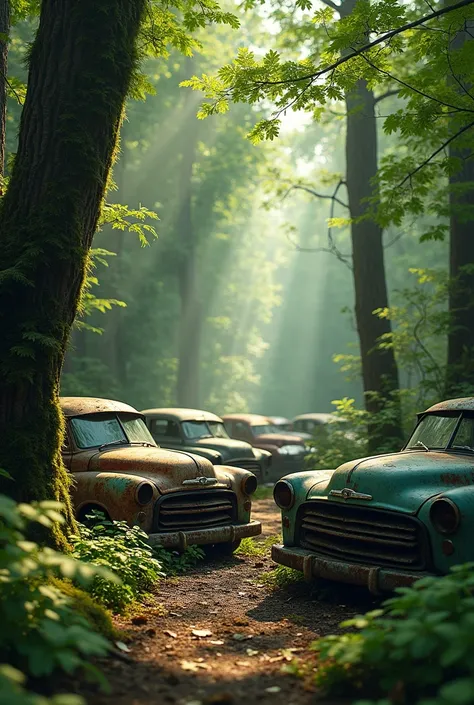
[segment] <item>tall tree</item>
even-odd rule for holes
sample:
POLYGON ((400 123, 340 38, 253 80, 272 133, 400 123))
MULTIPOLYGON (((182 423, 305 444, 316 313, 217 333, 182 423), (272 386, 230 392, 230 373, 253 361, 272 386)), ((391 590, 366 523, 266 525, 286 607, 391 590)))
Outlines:
POLYGON ((62 419, 58 402, 59 379, 68 337, 77 309, 88 264, 89 251, 98 220, 119 130, 124 102, 137 60, 136 41, 146 0, 43 0, 38 31, 31 51, 27 95, 21 119, 18 148, 9 186, 0 209, 0 372, 0 466, 9 472, 15 482, 2 481, 2 489, 20 500, 56 497, 69 506, 67 476, 61 461, 62 419))
POLYGON ((4 174, 5 158, 6 126, 7 81, 8 59, 8 47, 10 24, 10 0, 0 0, 0 196, 3 191, 3 187, 1 180, 4 174))

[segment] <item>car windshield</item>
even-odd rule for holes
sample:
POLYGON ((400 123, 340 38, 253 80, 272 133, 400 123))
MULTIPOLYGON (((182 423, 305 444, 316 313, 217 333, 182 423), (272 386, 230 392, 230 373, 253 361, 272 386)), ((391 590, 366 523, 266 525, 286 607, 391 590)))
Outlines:
POLYGON ((258 435, 275 434, 281 433, 281 430, 272 424, 267 424, 265 425, 252 425, 252 430, 254 435, 258 435))
POLYGON ((146 443, 155 446, 155 442, 149 433, 142 419, 128 414, 118 416, 112 413, 105 413, 71 418, 70 425, 78 448, 88 448, 99 447, 106 444, 146 443))
POLYGON ((212 421, 207 423, 214 437, 221 438, 230 438, 222 422, 216 422, 212 421))
POLYGON ((183 431, 186 438, 190 439, 194 439, 209 438, 213 435, 206 421, 184 421, 181 425, 183 431))
POLYGON ((465 416, 459 421, 460 415, 447 415, 427 414, 419 423, 407 444, 406 449, 445 449, 460 450, 474 452, 474 417, 465 416), (454 431, 456 433, 452 439, 454 431))

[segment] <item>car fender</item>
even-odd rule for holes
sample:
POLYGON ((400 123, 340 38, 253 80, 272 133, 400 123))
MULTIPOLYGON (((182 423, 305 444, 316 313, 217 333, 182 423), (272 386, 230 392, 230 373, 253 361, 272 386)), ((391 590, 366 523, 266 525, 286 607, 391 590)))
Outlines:
POLYGON ((158 490, 155 484, 148 479, 139 475, 128 475, 124 473, 86 471, 74 475, 74 486, 72 490, 73 500, 77 516, 89 506, 103 509, 112 520, 124 520, 130 525, 137 524, 146 531, 150 531, 152 524, 154 503, 159 496, 158 490), (140 505, 136 496, 137 490, 143 483, 147 483, 153 487, 153 494, 151 499, 146 505, 140 505))
POLYGON ((281 508, 282 524, 282 531, 284 544, 288 546, 294 545, 295 541, 296 516, 299 506, 305 501, 310 490, 319 483, 327 483, 328 479, 333 472, 332 470, 311 470, 292 473, 283 477, 280 481, 285 481, 292 485, 294 492, 294 501, 292 506, 287 510, 281 508))
POLYGON ((432 558, 435 570, 443 573, 448 572, 451 567, 457 564, 473 561, 472 537, 474 533, 474 485, 458 486, 448 491, 442 492, 431 497, 423 503, 417 514, 418 518, 426 527, 430 540, 432 552, 432 558), (456 531, 452 534, 443 534, 436 530, 430 519, 430 510, 433 502, 442 498, 450 499, 458 508, 460 515, 460 522, 456 531), (445 554, 452 551, 449 556, 445 554))

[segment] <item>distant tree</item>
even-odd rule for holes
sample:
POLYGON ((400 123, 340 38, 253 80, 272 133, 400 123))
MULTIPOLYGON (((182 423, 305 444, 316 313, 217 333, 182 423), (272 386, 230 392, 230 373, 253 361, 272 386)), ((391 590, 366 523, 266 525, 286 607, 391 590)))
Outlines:
POLYGON ((5 157, 6 129, 7 80, 8 60, 8 45, 10 26, 10 4, 9 0, 0 0, 0 195, 3 191, 3 187, 1 181, 4 173, 5 157))

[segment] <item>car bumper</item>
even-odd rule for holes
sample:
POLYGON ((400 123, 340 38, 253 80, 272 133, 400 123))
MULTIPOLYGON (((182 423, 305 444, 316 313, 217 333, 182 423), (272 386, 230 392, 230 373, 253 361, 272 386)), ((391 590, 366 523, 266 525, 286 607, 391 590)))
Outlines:
POLYGON ((409 586, 417 580, 430 574, 423 572, 413 572, 399 571, 395 569, 344 562, 320 556, 304 549, 274 544, 272 548, 272 559, 276 562, 287 567, 302 571, 306 579, 317 577, 366 587, 374 594, 379 594, 383 592, 392 592, 395 588, 409 586))
POLYGON ((160 545, 166 548, 177 549, 183 551, 190 545, 201 545, 233 542, 246 537, 256 536, 261 534, 262 529, 261 522, 254 520, 248 523, 199 530, 155 533, 149 535, 149 541, 150 545, 160 545))

